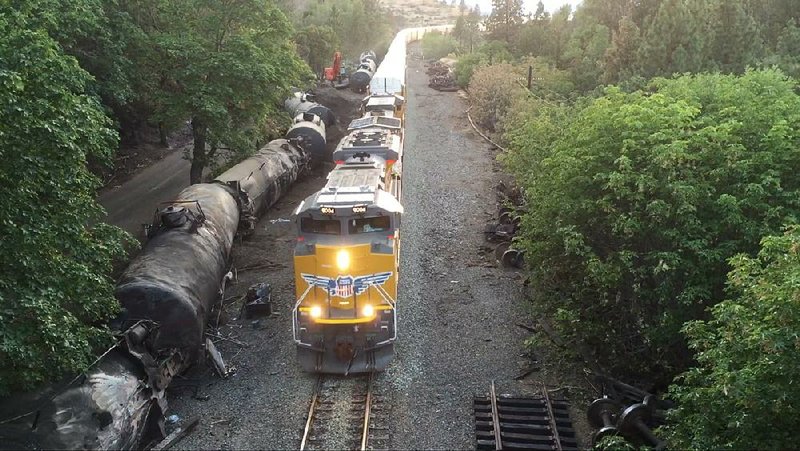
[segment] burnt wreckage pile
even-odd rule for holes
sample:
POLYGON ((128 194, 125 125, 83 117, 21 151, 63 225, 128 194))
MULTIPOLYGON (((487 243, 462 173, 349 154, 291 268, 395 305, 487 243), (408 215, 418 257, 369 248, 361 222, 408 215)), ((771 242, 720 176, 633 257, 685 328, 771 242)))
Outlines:
POLYGON ((322 157, 326 151, 325 126, 333 125, 334 117, 330 109, 309 100, 303 92, 290 98, 295 122, 285 138, 271 141, 255 154, 224 173, 212 182, 193 185, 183 190, 175 201, 168 202, 156 210, 154 222, 147 230, 148 240, 140 254, 132 260, 119 281, 114 294, 124 309, 111 328, 119 331, 117 344, 101 356, 89 370, 64 386, 51 387, 36 395, 24 395, 24 399, 9 399, 0 425, 0 449, 130 449, 145 448, 164 438, 165 390, 174 377, 202 358, 205 351, 205 327, 212 308, 220 302, 228 276, 228 260, 235 234, 252 231, 259 216, 266 212, 310 166, 312 156, 322 157))
POLYGON ((487 224, 484 229, 484 238, 491 243, 496 243, 494 250, 495 256, 502 266, 512 268, 522 268, 524 264, 524 252, 514 247, 513 240, 520 226, 521 216, 525 211, 523 194, 517 186, 509 186, 501 181, 495 187, 496 196, 498 204, 497 221, 487 224))
POLYGON ((657 437, 652 430, 665 424, 666 420, 666 411, 674 406, 670 401, 658 399, 655 395, 616 380, 602 376, 598 376, 598 380, 602 385, 604 394, 589 405, 587 416, 590 424, 597 429, 592 438, 593 446, 600 443, 604 437, 616 435, 620 435, 636 447, 649 446, 658 450, 665 449, 666 443, 657 437))
POLYGON ((439 91, 453 92, 458 90, 453 73, 449 66, 443 63, 437 61, 430 64, 426 72, 429 76, 429 87, 430 87, 439 91))

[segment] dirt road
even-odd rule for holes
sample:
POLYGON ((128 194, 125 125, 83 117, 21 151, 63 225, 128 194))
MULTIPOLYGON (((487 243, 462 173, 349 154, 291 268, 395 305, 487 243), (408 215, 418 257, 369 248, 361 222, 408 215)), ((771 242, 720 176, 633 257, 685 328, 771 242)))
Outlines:
POLYGON ((183 151, 174 151, 137 174, 132 178, 121 185, 102 192, 98 200, 108 213, 106 222, 119 227, 129 232, 139 239, 143 238, 143 224, 152 222, 154 212, 159 203, 174 199, 177 194, 184 188, 189 185, 189 161, 183 158, 183 151))

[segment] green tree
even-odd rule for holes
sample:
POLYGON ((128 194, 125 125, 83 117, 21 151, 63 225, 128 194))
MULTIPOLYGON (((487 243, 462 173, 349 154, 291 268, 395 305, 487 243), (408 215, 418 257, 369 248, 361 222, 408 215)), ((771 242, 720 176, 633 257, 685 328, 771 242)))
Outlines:
POLYGON ((564 57, 573 76, 575 86, 579 91, 588 92, 600 84, 603 72, 602 59, 610 44, 610 33, 608 28, 604 25, 596 22, 594 18, 585 14, 580 9, 575 20, 576 24, 567 45, 564 57))
POLYGON ((544 4, 540 1, 537 5, 537 9, 531 18, 522 25, 518 34, 515 47, 519 55, 536 57, 548 54, 547 49, 552 38, 549 36, 550 24, 550 16, 544 9, 544 4))
POLYGON ((710 55, 716 63, 718 69, 724 72, 741 73, 747 66, 755 63, 763 56, 764 48, 758 25, 743 3, 723 0, 717 0, 714 7, 713 24, 711 29, 712 37, 711 51, 710 55))
POLYGON ((464 42, 466 33, 465 26, 466 28, 466 21, 465 16, 462 14, 457 18, 451 33, 454 39, 458 42, 460 46, 464 46, 464 42))
POLYGON ((339 37, 330 26, 320 26, 311 24, 296 32, 295 39, 299 56, 304 59, 315 73, 319 74, 332 63, 334 54, 340 46, 339 37))
POLYGON ((466 15, 465 20, 463 38, 463 45, 468 52, 472 52, 479 43, 480 41, 480 32, 481 12, 477 3, 472 10, 466 15))
POLYGON ((601 24, 610 30, 616 31, 619 24, 623 17, 630 17, 641 0, 583 0, 579 10, 583 14, 593 17, 601 24))
POLYGON ((778 39, 776 51, 776 62, 785 72, 800 80, 800 27, 795 19, 789 21, 778 39))
POLYGON ((774 49, 782 33, 786 23, 793 20, 800 21, 800 9, 797 4, 797 0, 745 0, 746 7, 758 24, 767 47, 774 49))
POLYGON ((523 4, 522 0, 492 0, 493 9, 486 21, 486 28, 489 35, 492 40, 500 40, 509 44, 513 44, 520 27, 524 20, 523 11, 523 4))
POLYGON ((457 41, 452 36, 439 33, 428 33, 422 38, 421 43, 425 58, 432 59, 438 59, 446 56, 451 53, 455 52, 458 46, 457 41))
POLYGON ((643 38, 638 54, 638 64, 643 76, 671 75, 675 73, 698 72, 713 67, 713 60, 709 59, 709 48, 713 42, 713 35, 708 23, 713 14, 712 0, 664 0, 653 19, 643 31, 643 38))
POLYGON ((551 18, 549 30, 550 35, 549 44, 547 47, 547 54, 558 66, 563 68, 561 64, 563 60, 563 55, 572 32, 572 25, 570 18, 572 11, 571 6, 567 4, 563 6, 554 13, 551 18))
POLYGON ((0 281, 0 395, 19 389, 28 389, 43 381, 57 378, 67 372, 85 369, 91 361, 96 347, 109 345, 109 333, 102 324, 117 312, 118 305, 113 296, 114 282, 110 276, 113 258, 124 256, 123 241, 127 234, 99 222, 105 214, 95 200, 95 191, 101 183, 86 168, 87 158, 109 163, 118 139, 96 98, 85 93, 92 79, 47 33, 38 17, 29 17, 31 9, 16 10, 5 6, 0 14, 0 162, 0 265, 4 269, 0 281))
POLYGON ((611 45, 605 52, 602 63, 603 69, 603 82, 610 84, 616 83, 628 78, 636 73, 636 61, 637 53, 641 44, 640 30, 634 21, 628 17, 624 17, 620 21, 617 31, 613 33, 611 45))
POLYGON ((179 0, 171 1, 153 0, 151 8, 159 19, 157 24, 149 32, 163 72, 156 93, 161 100, 154 115, 160 122, 173 123, 190 118, 194 141, 191 159, 190 182, 200 183, 203 170, 216 156, 217 150, 224 147, 236 153, 249 153, 255 146, 255 142, 267 133, 262 126, 281 115, 280 105, 291 86, 302 86, 311 75, 307 67, 298 57, 291 39, 292 29, 283 13, 268 0, 179 0))
POLYGON ((94 78, 89 80, 88 87, 100 96, 107 105, 114 107, 125 106, 135 95, 128 76, 135 69, 126 54, 128 39, 131 23, 127 16, 121 13, 116 0, 10 0, 10 7, 25 14, 31 27, 45 30, 60 45, 64 52, 76 58, 82 68, 90 73, 94 78))
POLYGON ((762 248, 756 258, 740 254, 731 260, 732 270, 728 276, 729 298, 713 307, 710 320, 691 322, 684 328, 698 365, 682 375, 671 390, 678 407, 670 416, 669 441, 673 449, 793 449, 797 442, 796 432, 800 426, 800 385, 795 381, 800 371, 800 284, 800 231, 795 225, 782 236, 772 236, 762 239, 762 248))
POLYGON ((688 320, 702 318, 706 308, 723 299, 729 257, 743 252, 754 256, 761 237, 779 231, 784 223, 794 222, 800 213, 800 97, 794 91, 794 83, 778 71, 749 71, 742 77, 708 74, 653 81, 646 91, 626 94, 614 87, 560 124, 559 134, 542 150, 539 139, 528 143, 518 138, 511 147, 514 163, 509 166, 523 183, 528 200, 528 213, 523 217, 521 243, 526 248, 536 306, 553 318, 567 336, 591 345, 598 359, 622 374, 667 378, 686 367, 692 357, 679 338, 679 329, 688 320))

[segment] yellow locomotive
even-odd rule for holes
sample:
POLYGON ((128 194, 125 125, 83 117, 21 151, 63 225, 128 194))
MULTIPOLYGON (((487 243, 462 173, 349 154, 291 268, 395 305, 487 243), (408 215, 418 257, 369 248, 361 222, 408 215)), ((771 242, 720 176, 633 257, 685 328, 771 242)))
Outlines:
POLYGON ((330 173, 325 187, 303 201, 294 213, 299 227, 294 259, 297 299, 294 311, 294 336, 301 366, 308 371, 344 374, 384 369, 391 359, 396 338, 396 310, 399 261, 399 225, 403 208, 399 201, 401 191, 400 160, 402 154, 400 118, 368 116, 352 122, 350 134, 342 140, 333 155, 337 165, 330 173))
POLYGON ((421 37, 428 31, 450 31, 451 25, 402 30, 395 38, 370 83, 370 94, 364 99, 363 110, 365 116, 350 123, 347 136, 340 142, 333 154, 336 165, 329 175, 325 187, 304 200, 294 213, 297 230, 297 241, 294 254, 296 300, 293 311, 293 335, 301 368, 310 372, 349 374, 384 370, 392 359, 394 344, 397 338, 397 308, 398 296, 401 202, 401 173, 403 153, 403 133, 406 57, 406 44, 421 37))

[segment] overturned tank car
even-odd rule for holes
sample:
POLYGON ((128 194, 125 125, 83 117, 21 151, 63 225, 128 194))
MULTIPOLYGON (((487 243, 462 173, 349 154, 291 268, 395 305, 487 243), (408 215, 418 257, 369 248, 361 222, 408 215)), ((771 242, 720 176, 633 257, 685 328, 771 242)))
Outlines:
POLYGON ((167 356, 160 355, 150 347, 154 324, 143 322, 136 324, 120 336, 118 344, 104 353, 92 367, 80 376, 59 386, 49 388, 36 393, 19 395, 7 400, 0 410, 0 414, 4 420, 0 425, 0 449, 143 449, 164 438, 163 416, 166 409, 165 390, 173 376, 184 369, 186 362, 180 353, 175 352, 167 356))

